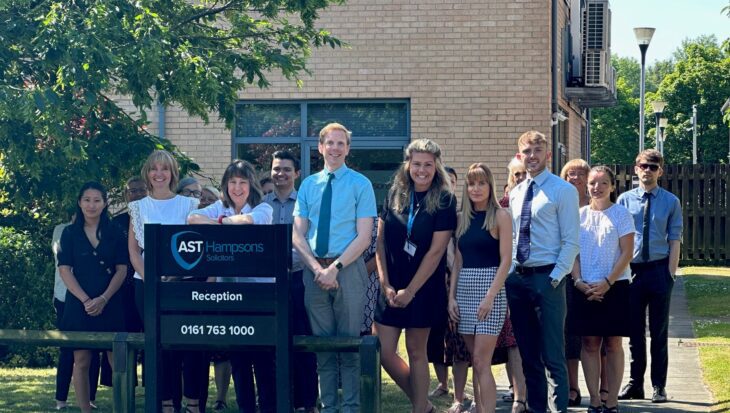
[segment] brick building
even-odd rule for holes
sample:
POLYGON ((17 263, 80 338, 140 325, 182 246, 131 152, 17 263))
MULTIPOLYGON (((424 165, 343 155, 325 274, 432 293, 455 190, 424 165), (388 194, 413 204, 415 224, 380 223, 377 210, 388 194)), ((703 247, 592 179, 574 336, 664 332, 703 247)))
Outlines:
POLYGON ((402 150, 412 138, 428 137, 440 143, 446 163, 462 174, 471 162, 482 161, 493 167, 499 187, 506 181, 506 165, 516 151, 516 138, 527 129, 537 129, 551 136, 556 132, 561 160, 584 156, 587 146, 586 108, 613 104, 615 96, 608 40, 610 29, 608 0, 552 0, 557 6, 557 16, 551 16, 551 0, 349 0, 346 4, 329 8, 318 23, 348 43, 349 48, 315 50, 308 65, 313 74, 305 77, 302 89, 275 73, 270 76, 272 86, 264 91, 252 87, 241 92, 234 130, 226 130, 214 114, 208 126, 174 107, 152 116, 151 131, 164 135, 200 164, 205 174, 218 179, 230 159, 238 157, 260 163, 263 168, 268 167, 268 155, 275 149, 289 148, 302 156, 304 176, 320 169, 316 145, 318 128, 330 121, 340 121, 354 131, 350 163, 370 177, 379 193, 402 158, 402 150), (551 88, 551 19, 557 17, 557 111, 553 110, 551 88))

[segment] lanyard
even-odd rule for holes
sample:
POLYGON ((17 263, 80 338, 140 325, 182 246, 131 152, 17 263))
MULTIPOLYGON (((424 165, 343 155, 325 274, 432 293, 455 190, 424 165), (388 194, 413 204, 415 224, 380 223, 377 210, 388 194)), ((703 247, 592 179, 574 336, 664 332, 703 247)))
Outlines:
POLYGON ((414 210, 415 203, 415 199, 414 192, 411 192, 409 214, 407 224, 407 239, 410 239, 413 226, 416 217, 420 209, 420 205, 414 210))

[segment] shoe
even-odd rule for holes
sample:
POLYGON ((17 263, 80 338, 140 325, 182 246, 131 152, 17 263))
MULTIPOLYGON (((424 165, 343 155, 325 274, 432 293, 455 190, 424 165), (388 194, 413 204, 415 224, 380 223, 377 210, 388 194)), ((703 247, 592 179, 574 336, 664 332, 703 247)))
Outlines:
POLYGON ((619 413, 619 411, 618 406, 610 407, 611 408, 604 406, 603 408, 603 412, 606 413, 619 413))
POLYGON ((469 407, 466 402, 461 402, 455 401, 447 411, 447 413, 466 413, 470 411, 469 407))
POLYGON ((652 402, 655 403, 663 403, 667 402, 667 395, 664 387, 656 386, 655 385, 653 389, 652 402))
POLYGON ((221 400, 216 400, 213 407, 213 411, 219 412, 227 409, 227 404, 225 401, 221 400))
POLYGON ((68 407, 67 402, 65 401, 56 401, 55 411, 56 410, 66 410, 68 407))
POLYGON ((600 395, 601 402, 605 407, 607 400, 608 390, 604 389, 600 389, 599 393, 600 395), (604 398, 604 393, 606 396, 606 398, 604 398))
POLYGON ((568 405, 569 407, 573 407, 580 406, 582 397, 581 398, 580 390, 575 388, 570 388, 569 392, 575 392, 577 396, 573 399, 569 398, 568 401, 568 405))
POLYGON ((640 399, 644 399, 644 392, 643 387, 634 384, 630 382, 622 388, 618 395, 618 400, 640 399))
POLYGON ((597 406, 589 406, 586 412, 589 413, 603 413, 603 407, 601 406, 595 407, 597 406))
POLYGON ((513 402, 512 409, 512 413, 519 413, 528 412, 528 410, 526 402, 521 400, 516 400, 513 402))
POLYGON ((95 401, 90 401, 90 406, 93 410, 97 410, 98 408, 98 407, 95 403, 95 401))
POLYGON ((514 402, 514 396, 513 387, 511 384, 509 387, 509 391, 505 393, 503 393, 502 397, 502 401, 505 402, 511 403, 514 402))
POLYGON ((439 386, 429 393, 429 397, 432 398, 437 398, 441 397, 448 396, 449 393, 448 389, 445 389, 440 386, 439 386))

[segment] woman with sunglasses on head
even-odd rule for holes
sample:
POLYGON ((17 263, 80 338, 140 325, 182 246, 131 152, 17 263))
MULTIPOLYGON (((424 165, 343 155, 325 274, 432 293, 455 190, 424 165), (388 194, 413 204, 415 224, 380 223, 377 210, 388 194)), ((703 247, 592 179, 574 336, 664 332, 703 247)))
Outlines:
MULTIPOLYGON (((123 283, 126 276, 127 253, 126 242, 117 226, 112 224, 108 212, 107 190, 100 184, 95 182, 88 182, 81 187, 77 200, 75 221, 63 230, 57 256, 60 275, 67 287, 65 306, 61 326, 63 331, 94 331, 103 332, 126 331, 121 296, 116 294, 123 283)), ((73 381, 77 402, 82 412, 91 413, 89 371, 92 353, 89 349, 74 349, 73 381)), ((107 351, 107 357, 112 365, 111 351, 107 351)))
POLYGON ((618 412, 617 399, 624 368, 624 357, 621 337, 629 335, 629 292, 630 276, 629 263, 633 255, 634 241, 634 227, 631 215, 625 207, 615 203, 615 177, 612 170, 604 166, 598 166, 591 169, 587 180, 591 200, 590 205, 580 208, 580 251, 572 271, 574 289, 569 306, 571 310, 568 314, 568 332, 582 337, 582 364, 590 398, 589 413, 618 412), (602 372, 600 348, 603 342, 606 348, 607 396, 604 407, 599 388, 599 380, 602 372))

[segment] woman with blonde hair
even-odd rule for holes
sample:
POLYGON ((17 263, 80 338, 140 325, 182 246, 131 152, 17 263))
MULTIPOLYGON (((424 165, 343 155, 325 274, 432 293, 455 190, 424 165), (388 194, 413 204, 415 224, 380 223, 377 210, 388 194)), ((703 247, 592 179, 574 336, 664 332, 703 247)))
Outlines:
POLYGON ((507 185, 504 192, 503 198, 499 200, 500 207, 509 208, 509 192, 520 183, 527 178, 527 173, 523 164, 517 157, 513 157, 510 161, 507 167, 508 171, 508 178, 507 185))
POLYGON ((397 172, 382 209, 378 229, 376 256, 381 286, 381 296, 376 310, 374 331, 381 343, 381 359, 383 367, 407 396, 413 405, 412 413, 429 413, 434 411, 433 405, 428 401, 429 375, 427 352, 427 341, 431 327, 442 316, 446 303, 445 283, 446 258, 444 253, 456 224, 456 201, 450 190, 450 181, 442 163, 440 147, 433 141, 426 139, 412 141, 405 151, 405 160, 397 172), (398 354, 397 349, 402 330, 405 330, 409 366, 398 354))
MULTIPOLYGON (((496 408, 496 385, 491 369, 492 356, 506 316, 507 306, 504 284, 511 264, 512 250, 512 223, 509 213, 498 205, 493 175, 484 163, 475 163, 469 167, 462 200, 462 211, 456 232, 457 246, 448 307, 452 320, 459 323, 459 331, 463 336, 472 355, 474 375, 475 400, 480 412, 494 412, 496 408)), ((515 400, 515 405, 524 411, 524 400, 515 400)))

